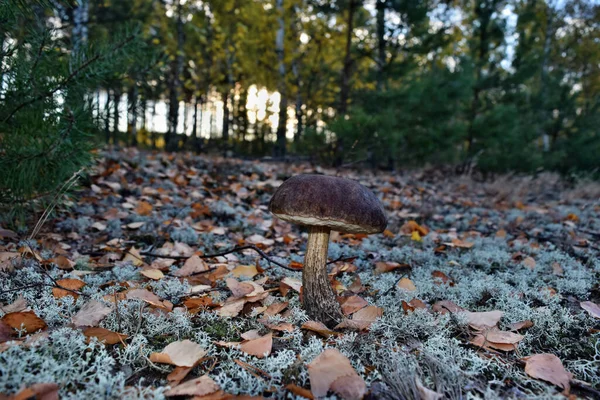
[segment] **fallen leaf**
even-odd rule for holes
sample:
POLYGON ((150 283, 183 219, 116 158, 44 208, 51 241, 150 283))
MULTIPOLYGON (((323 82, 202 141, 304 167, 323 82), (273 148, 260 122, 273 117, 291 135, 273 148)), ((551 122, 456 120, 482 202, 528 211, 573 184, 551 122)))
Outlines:
POLYGON ((178 341, 171 343, 164 348, 162 352, 158 353, 152 353, 149 359, 153 362, 168 364, 183 367, 193 367, 206 355, 206 351, 198 344, 187 339, 182 341, 178 341))
POLYGON ((334 328, 347 328, 359 330, 368 330, 370 326, 377 318, 381 317, 383 313, 383 309, 379 307, 373 306, 368 306, 363 308, 356 312, 352 315, 352 319, 345 319, 339 324, 334 328))
POLYGON ((504 351, 515 351, 517 347, 517 343, 524 339, 524 336, 512 332, 502 331, 495 329, 490 329, 476 335, 471 341, 471 343, 477 346, 487 348, 491 348, 504 351))
POLYGON ((341 303, 341 308, 344 315, 349 315, 367 306, 368 302, 361 297, 356 295, 348 297, 342 299, 344 300, 341 303))
POLYGON ((445 314, 449 312, 454 313, 465 311, 463 308, 457 305, 451 301, 445 300, 441 301, 439 301, 435 303, 432 307, 433 311, 438 313, 445 314))
POLYGON ((82 287, 86 285, 85 282, 78 279, 66 278, 68 279, 60 279, 55 282, 62 287, 66 288, 64 289, 60 288, 52 288, 52 293, 55 298, 61 298, 67 296, 71 296, 76 299, 80 296, 76 293, 66 290, 65 289, 70 289, 70 290, 79 291, 82 287))
POLYGON ((259 273, 257 269, 256 265, 243 265, 235 268, 231 271, 232 275, 237 278, 242 277, 252 278, 255 276, 259 273))
POLYGON ((146 216, 150 215, 153 209, 152 205, 149 203, 145 201, 140 201, 135 209, 136 213, 142 216, 146 216))
POLYGON ((184 382, 166 391, 165 395, 170 397, 173 396, 203 396, 208 395, 220 390, 220 386, 206 374, 201 377, 184 382))
POLYGON ((92 224, 91 227, 99 231, 104 231, 107 227, 106 225, 100 222, 96 222, 92 224))
POLYGON ((317 333, 324 337, 335 336, 340 336, 341 334, 330 329, 326 327, 323 323, 316 321, 306 321, 300 328, 303 329, 309 330, 317 333))
POLYGON ((495 310, 496 311, 482 312, 467 312, 465 313, 467 317, 469 325, 474 329, 478 330, 482 330, 488 328, 495 327, 504 314, 505 313, 501 311, 495 310))
POLYGON ((297 292, 300 293, 302 285, 301 281, 297 279, 288 277, 286 277, 280 282, 288 286, 297 292))
POLYGON ((238 298, 246 296, 251 294, 255 291, 255 287, 249 282, 240 282, 232 278, 226 279, 226 284, 229 289, 232 293, 233 297, 238 298))
POLYGON ((183 267, 173 273, 174 276, 180 277, 184 277, 188 276, 202 272, 209 271, 210 269, 206 262, 196 255, 194 255, 186 260, 183 267))
POLYGON ((404 290, 409 291, 414 291, 417 289, 413 282, 408 278, 403 278, 397 283, 397 287, 404 290))
POLYGON ((416 221, 412 220, 410 220, 401 226, 400 231, 400 233, 407 235, 410 235, 416 232, 421 236, 425 236, 429 233, 429 229, 427 227, 419 225, 416 221))
POLYGON ((243 342, 240 347, 241 351, 247 354, 255 356, 258 358, 262 358, 269 355, 271 353, 272 345, 272 333, 267 334, 267 335, 254 339, 243 342))
POLYGON ((39 400, 58 400, 59 398, 58 392, 60 388, 58 384, 54 383, 37 383, 32 385, 21 390, 12 397, 11 396, 11 400, 26 400, 32 398, 39 400))
POLYGON ((558 276, 562 276, 564 272, 564 271, 562 267, 559 263, 555 262, 552 263, 553 274, 558 276))
POLYGON ((290 383, 285 386, 285 389, 297 396, 300 396, 306 398, 310 400, 314 400, 315 398, 311 392, 310 390, 306 389, 294 384, 290 383))
POLYGON ((408 264, 402 264, 394 262, 386 262, 380 261, 375 264, 375 273, 384 273, 393 271, 397 269, 410 269, 410 265, 408 264))
POLYGON ((413 231, 411 235, 411 240, 419 242, 422 242, 422 239, 420 233, 417 231, 413 231))
POLYGON ((347 357, 336 349, 326 349, 308 365, 308 370, 312 394, 316 397, 325 397, 330 390, 336 392, 342 399, 349 400, 359 400, 363 398, 367 390, 365 382, 355 371, 347 357))
POLYGON ((7 341, 12 340, 13 334, 15 334, 14 330, 7 324, 1 320, 0 321, 0 343, 3 343, 7 341))
POLYGON ((572 374, 565 369, 560 359, 553 354, 543 353, 522 358, 526 362, 525 371, 531 377, 549 382, 564 389, 567 394, 570 390, 570 382, 573 376, 572 374))
POLYGON ((465 241, 455 238, 456 239, 452 239, 451 243, 444 243, 444 244, 460 248, 468 249, 473 247, 474 245, 474 243, 465 241))
POLYGON ((144 225, 145 225, 145 222, 134 222, 127 224, 126 227, 133 230, 138 229, 144 225))
POLYGON ((270 329, 277 331, 293 332, 295 329, 294 325, 290 323, 285 322, 275 323, 269 323, 268 321, 264 320, 260 320, 264 325, 270 329))
POLYGON ((597 304, 590 301, 585 301, 580 303, 581 308, 582 308, 589 313, 592 317, 596 318, 600 318, 600 306, 597 304))
POLYGON ((1 310, 5 313, 7 313, 23 311, 27 308, 27 304, 26 300, 21 296, 23 295, 19 295, 19 297, 12 303, 4 306, 0 306, 0 310, 1 310))
POLYGON ((534 326, 534 324, 532 321, 528 320, 522 320, 524 321, 519 321, 511 324, 507 327, 512 330, 517 330, 526 329, 534 326))
POLYGON ((126 253, 125 257, 123 258, 123 262, 129 262, 133 265, 135 266, 139 266, 144 264, 144 262, 141 255, 140 256, 140 251, 134 247, 131 247, 126 253))
POLYGON ((144 301, 147 303, 160 308, 166 309, 170 311, 172 308, 172 303, 161 300, 158 296, 146 289, 135 289, 129 290, 126 294, 126 299, 139 299, 144 301))
POLYGON ((234 317, 238 315, 242 310, 246 301, 243 297, 242 299, 237 299, 233 301, 228 302, 224 304, 216 310, 217 314, 222 317, 234 317))
POLYGON ((195 367, 175 367, 173 371, 167 375, 167 379, 171 387, 177 386, 193 369, 195 367))
POLYGON ((265 316, 273 316, 278 314, 288 307, 289 303, 290 302, 279 302, 277 303, 273 303, 267 307, 267 308, 264 313, 265 316))
POLYGON ((158 269, 150 268, 144 268, 140 273, 145 276, 151 279, 155 280, 159 280, 165 277, 162 271, 158 269))
POLYGON ((112 310, 112 307, 107 306, 100 302, 95 300, 90 300, 72 317, 72 321, 75 326, 97 326, 101 320, 107 316, 112 310))
POLYGON ((184 304, 188 309, 203 308, 214 306, 214 304, 211 297, 209 296, 203 296, 205 297, 191 298, 184 300, 184 304))
POLYGON ((21 261, 22 257, 20 253, 14 252, 0 252, 0 271, 10 271, 13 269, 13 265, 21 261))
POLYGON ((124 340, 128 338, 128 335, 115 332, 104 328, 98 327, 90 327, 83 330, 83 334, 87 337, 95 337, 101 342, 111 345, 123 342, 124 340))
POLYGON ((261 337, 261 336, 258 332, 260 331, 257 329, 253 329, 243 333, 240 335, 243 339, 248 340, 257 339, 261 337))
POLYGON ((9 326, 16 330, 24 330, 28 334, 33 333, 39 330, 46 328, 47 324, 32 311, 23 311, 21 312, 14 312, 5 314, 0 320, 9 326))
POLYGON ((72 270, 76 263, 64 256, 60 255, 59 256, 52 258, 50 261, 54 264, 60 269, 65 270, 72 270))

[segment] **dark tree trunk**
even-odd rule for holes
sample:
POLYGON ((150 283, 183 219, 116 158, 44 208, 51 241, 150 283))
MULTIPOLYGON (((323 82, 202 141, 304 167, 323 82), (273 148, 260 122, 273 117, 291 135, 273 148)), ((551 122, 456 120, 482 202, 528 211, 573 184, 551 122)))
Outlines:
POLYGON ((138 109, 138 88, 135 82, 130 89, 128 95, 129 109, 130 113, 128 113, 129 120, 128 121, 128 134, 130 138, 129 142, 130 146, 137 146, 137 131, 138 109))
POLYGON ((106 93, 105 114, 105 123, 104 127, 106 143, 107 145, 110 144, 111 137, 110 126, 110 102, 111 100, 110 89, 106 89, 106 93))
POLYGON ((118 146, 119 144, 119 122, 120 112, 119 108, 121 96, 121 89, 114 89, 114 102, 113 109, 114 115, 113 119, 114 123, 113 130, 113 145, 118 146))
POLYGON ((382 91, 384 86, 385 78, 386 55, 385 52, 386 48, 385 31, 385 17, 387 5, 387 0, 377 0, 376 8, 377 14, 376 20, 377 30, 377 76, 376 85, 377 91, 382 91))
POLYGON ((223 110, 222 133, 222 137, 223 141, 226 147, 229 141, 230 117, 230 107, 229 102, 230 94, 228 90, 222 93, 223 106, 223 110))
POLYGON ((342 74, 341 73, 340 96, 340 102, 338 110, 338 114, 341 116, 345 115, 347 111, 350 89, 350 80, 352 71, 353 61, 351 51, 354 23, 354 16, 358 6, 358 0, 350 0, 348 12, 347 29, 346 36, 345 53, 342 74))
POLYGON ((177 21, 176 25, 177 37, 177 54, 172 67, 171 86, 169 100, 169 105, 168 130, 165 139, 166 151, 173 151, 177 150, 178 146, 177 129, 179 121, 179 100, 181 84, 180 77, 183 71, 183 57, 184 35, 181 0, 177 0, 177 21))

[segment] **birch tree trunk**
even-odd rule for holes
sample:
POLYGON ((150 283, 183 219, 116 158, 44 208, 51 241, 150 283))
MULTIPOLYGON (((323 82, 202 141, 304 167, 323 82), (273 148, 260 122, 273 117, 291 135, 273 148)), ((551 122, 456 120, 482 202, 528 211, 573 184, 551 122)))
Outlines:
POLYGON ((276 0, 276 6, 278 18, 278 27, 275 46, 278 60, 278 91, 280 94, 279 115, 276 133, 277 140, 275 148, 275 157, 284 157, 286 152, 286 137, 287 115, 287 106, 288 102, 287 98, 286 75, 284 44, 285 35, 284 0, 276 0))

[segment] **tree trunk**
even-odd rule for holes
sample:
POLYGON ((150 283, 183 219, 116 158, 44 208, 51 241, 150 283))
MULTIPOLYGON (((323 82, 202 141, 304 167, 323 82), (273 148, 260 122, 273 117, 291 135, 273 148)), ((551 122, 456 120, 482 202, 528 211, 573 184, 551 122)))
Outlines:
POLYGON ((128 133, 130 137, 129 145, 133 147, 137 145, 137 131, 138 109, 137 101, 138 97, 138 88, 134 81, 133 85, 130 89, 128 95, 128 100, 130 113, 128 113, 128 133))
POLYGON ((110 144, 111 135, 110 128, 110 102, 111 100, 110 89, 106 89, 106 93, 105 114, 105 124, 104 126, 106 142, 107 145, 110 144))
POLYGON ((386 56, 385 52, 386 48, 385 31, 385 17, 387 5, 387 0, 377 0, 376 7, 377 15, 376 19, 377 31, 377 72, 376 87, 377 91, 381 92, 384 86, 385 76, 384 77, 386 62, 386 56))
POLYGON ((177 130, 179 119, 179 101, 181 82, 180 78, 183 71, 183 56, 184 36, 181 0, 177 0, 177 20, 176 24, 177 40, 177 46, 176 57, 172 66, 172 71, 169 104, 168 129, 165 139, 166 151, 176 151, 178 146, 177 130))
POLYGON ((276 133, 276 144, 274 148, 274 153, 275 157, 284 157, 286 152, 286 138, 287 116, 287 106, 288 102, 287 98, 286 75, 286 68, 284 60, 284 50, 285 28, 284 7, 283 0, 276 0, 276 6, 278 17, 278 28, 276 36, 276 52, 278 60, 278 71, 279 75, 278 82, 278 91, 280 94, 279 115, 276 133))
POLYGON ((544 42, 543 53, 541 64, 540 95, 539 93, 540 99, 539 120, 538 125, 539 133, 542 139, 544 153, 550 151, 550 137, 547 131, 547 124, 550 119, 549 114, 546 110, 546 92, 548 77, 548 62, 552 45, 552 41, 554 32, 553 25, 553 13, 552 4, 547 4, 546 7, 547 14, 546 19, 546 25, 544 42))
POLYGON ((75 59, 78 59, 81 55, 82 48, 87 41, 88 37, 89 6, 89 0, 80 0, 75 4, 79 4, 73 8, 73 22, 72 37, 73 55, 75 59))
POLYGON ((113 131, 113 146, 119 146, 119 124, 120 110, 119 110, 121 95, 121 89, 114 89, 114 108, 113 113, 114 111, 113 124, 114 122, 113 131))
POLYGON ((343 317, 340 306, 332 289, 327 272, 327 257, 330 229, 326 227, 312 226, 309 229, 308 240, 304 262, 302 277, 302 303, 309 317, 314 320, 322 322, 329 327, 332 328, 342 321, 343 317))
POLYGON ((353 63, 351 48, 354 25, 354 17, 358 4, 358 0, 350 0, 348 14, 346 38, 345 53, 343 68, 341 76, 340 93, 340 102, 338 110, 338 113, 341 117, 347 113, 348 102, 350 89, 350 81, 353 63))
POLYGON ((223 109, 222 133, 222 138, 226 147, 229 140, 230 116, 229 96, 230 94, 228 90, 222 93, 223 109))

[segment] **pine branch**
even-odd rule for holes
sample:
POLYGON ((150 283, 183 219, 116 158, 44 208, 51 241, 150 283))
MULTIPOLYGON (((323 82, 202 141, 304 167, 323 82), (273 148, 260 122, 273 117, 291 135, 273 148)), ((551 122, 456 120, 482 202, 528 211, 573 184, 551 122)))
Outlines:
POLYGON ((131 35, 117 46, 109 53, 102 55, 98 54, 87 60, 76 69, 58 85, 53 89, 41 94, 22 103, 13 109, 5 119, 3 122, 7 122, 9 120, 19 111, 23 108, 38 101, 42 100, 53 95, 60 90, 63 89, 84 70, 94 63, 121 49, 135 38, 135 36, 131 35))

